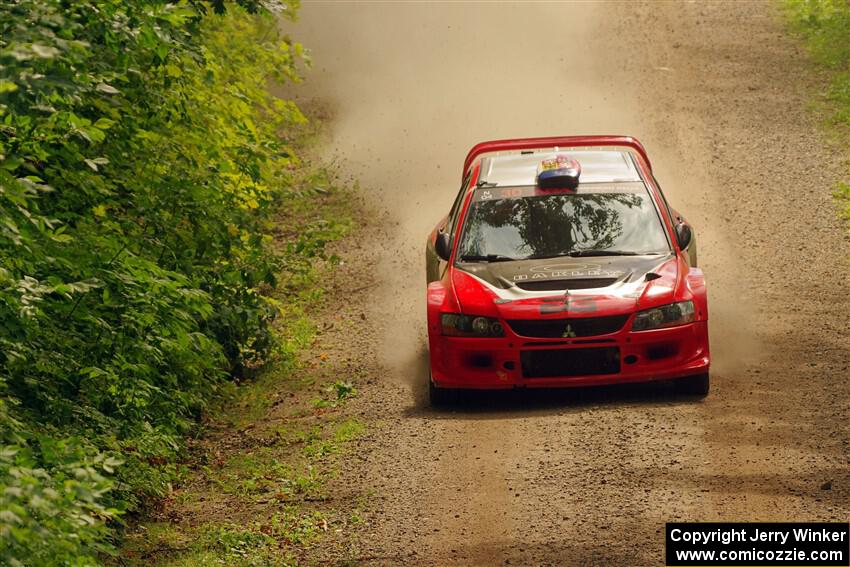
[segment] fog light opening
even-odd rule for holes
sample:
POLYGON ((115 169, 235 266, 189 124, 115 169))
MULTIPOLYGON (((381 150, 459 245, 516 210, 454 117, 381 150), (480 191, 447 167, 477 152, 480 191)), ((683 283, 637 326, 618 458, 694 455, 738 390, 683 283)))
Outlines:
POLYGON ((623 362, 626 364, 633 364, 637 362, 638 361, 638 357, 636 355, 632 354, 628 355, 623 358, 623 362))
POLYGON ((477 368, 490 368, 493 364, 493 360, 491 355, 487 354, 474 354, 469 357, 468 362, 469 366, 477 368))
POLYGON ((675 356, 678 352, 678 346, 675 344, 667 343, 665 344, 660 344, 649 347, 646 353, 647 357, 651 360, 657 360, 675 356))

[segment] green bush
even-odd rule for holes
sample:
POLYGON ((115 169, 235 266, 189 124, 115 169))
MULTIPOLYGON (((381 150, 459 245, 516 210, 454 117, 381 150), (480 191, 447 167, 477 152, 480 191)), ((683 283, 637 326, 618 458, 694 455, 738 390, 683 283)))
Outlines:
MULTIPOLYGON (((294 103, 269 96, 267 81, 294 81, 302 47, 279 35, 274 17, 253 14, 259 3, 245 0, 238 4, 156 0, 6 0, 0 4, 0 484, 0 563, 89 565, 110 550, 110 527, 145 497, 165 493, 182 436, 229 380, 263 363, 275 344, 269 327, 276 311, 262 293, 274 287, 280 261, 269 250, 263 228, 274 205, 288 189, 297 160, 283 138, 304 119, 294 103)), ((292 17, 296 4, 275 4, 292 17)))

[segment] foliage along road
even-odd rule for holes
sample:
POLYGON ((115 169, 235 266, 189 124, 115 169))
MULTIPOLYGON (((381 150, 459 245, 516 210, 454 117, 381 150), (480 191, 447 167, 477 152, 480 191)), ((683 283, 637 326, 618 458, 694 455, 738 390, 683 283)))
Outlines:
POLYGON ((299 95, 304 100, 321 100, 334 115, 327 151, 367 190, 375 219, 366 219, 360 242, 343 253, 349 277, 367 285, 346 299, 366 322, 357 333, 327 333, 321 348, 334 349, 374 375, 354 403, 375 425, 345 465, 336 490, 343 494, 363 485, 374 494, 360 539, 361 557, 371 564, 472 565, 658 564, 663 550, 663 523, 672 520, 845 520, 850 510, 847 313, 848 240, 829 193, 842 172, 838 153, 827 148, 806 103, 816 85, 799 48, 784 34, 777 14, 768 3, 445 5, 305 5, 294 34, 313 49, 315 65, 299 95), (715 390, 702 403, 676 398, 660 387, 484 397, 452 411, 432 411, 422 402, 424 286, 422 251, 426 232, 451 204, 466 148, 483 139, 578 133, 622 133, 638 136, 651 151, 661 185, 700 231, 700 259, 710 285, 715 390))

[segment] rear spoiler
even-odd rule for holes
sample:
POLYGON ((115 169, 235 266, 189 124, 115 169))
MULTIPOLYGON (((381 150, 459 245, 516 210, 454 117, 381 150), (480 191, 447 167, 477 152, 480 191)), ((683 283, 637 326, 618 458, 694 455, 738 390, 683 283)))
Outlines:
POLYGON ((463 178, 476 158, 483 154, 503 151, 544 149, 553 148, 612 146, 613 147, 627 147, 636 151, 644 161, 651 172, 652 167, 644 146, 635 138, 627 136, 589 135, 591 136, 584 136, 549 137, 499 140, 483 142, 472 147, 465 160, 462 174, 463 178))

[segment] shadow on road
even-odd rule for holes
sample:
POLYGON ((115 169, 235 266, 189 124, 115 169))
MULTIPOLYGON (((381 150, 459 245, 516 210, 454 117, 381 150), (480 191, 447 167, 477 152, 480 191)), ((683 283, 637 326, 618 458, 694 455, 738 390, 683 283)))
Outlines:
POLYGON ((575 411, 583 411, 593 406, 610 406, 692 404, 702 402, 700 398, 679 393, 671 382, 653 382, 596 387, 545 389, 480 390, 460 391, 457 402, 443 407, 432 408, 428 402, 426 387, 416 392, 416 403, 404 412, 406 417, 417 417, 432 416, 437 419, 448 419, 461 416, 500 419, 543 413, 560 414, 575 411))

